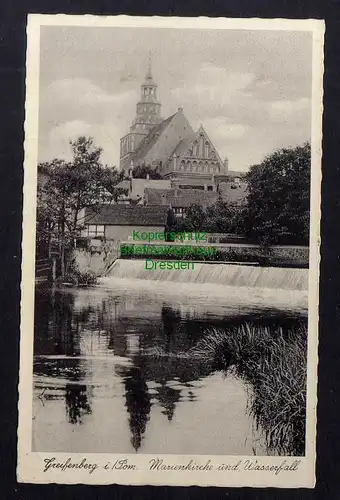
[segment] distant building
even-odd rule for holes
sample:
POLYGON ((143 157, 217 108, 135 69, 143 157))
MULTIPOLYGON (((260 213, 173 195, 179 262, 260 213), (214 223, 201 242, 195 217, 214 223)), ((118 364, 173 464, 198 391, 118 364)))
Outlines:
POLYGON ((158 87, 152 78, 151 63, 148 69, 145 80, 141 86, 141 97, 136 107, 136 116, 131 126, 128 134, 121 138, 120 145, 120 166, 128 175, 134 167, 146 165, 156 169, 164 180, 171 180, 172 187, 176 186, 180 189, 206 189, 214 192, 220 182, 234 182, 235 178, 241 178, 243 174, 239 172, 229 173, 228 168, 228 161, 222 161, 213 143, 202 124, 197 131, 193 130, 181 108, 174 114, 164 120, 161 116, 161 104, 158 98, 158 87))
POLYGON ((145 189, 145 201, 148 206, 166 206, 172 209, 175 215, 182 217, 190 206, 194 204, 197 204, 205 208, 214 204, 217 200, 217 192, 200 191, 192 189, 188 190, 174 189, 167 190, 151 189, 145 189))
POLYGON ((117 187, 127 190, 127 195, 121 196, 118 201, 119 203, 123 203, 135 205, 137 204, 141 205, 145 204, 145 192, 148 188, 165 190, 163 189, 171 189, 171 184, 170 180, 164 180, 158 179, 156 180, 147 178, 147 179, 131 178, 125 180, 118 184, 117 187))
POLYGON ((116 204, 112 205, 103 205, 95 209, 87 208, 84 211, 84 223, 85 227, 81 232, 81 237, 93 239, 99 238, 117 241, 126 241, 131 239, 134 230, 138 230, 140 233, 147 232, 164 232, 166 224, 168 208, 165 206, 159 207, 156 211, 154 207, 144 206, 133 206, 121 204, 116 204))
POLYGON ((206 189, 202 191, 195 189, 176 189, 178 188, 168 190, 152 189, 149 188, 145 189, 144 202, 147 206, 166 206, 173 209, 176 216, 183 216, 188 208, 195 203, 205 208, 216 203, 220 194, 222 201, 227 201, 232 204, 239 205, 244 202, 246 194, 246 187, 244 184, 239 186, 237 189, 233 189, 232 184, 225 182, 219 184, 218 190, 210 191, 206 189))

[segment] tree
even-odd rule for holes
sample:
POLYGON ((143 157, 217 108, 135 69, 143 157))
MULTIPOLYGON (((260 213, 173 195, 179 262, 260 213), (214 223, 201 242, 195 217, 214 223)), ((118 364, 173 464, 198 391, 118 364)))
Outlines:
POLYGON ((183 219, 183 223, 182 223, 184 231, 193 232, 198 232, 203 230, 206 219, 206 215, 205 211, 203 207, 197 204, 193 204, 189 206, 183 219))
POLYGON ((217 233, 242 233, 244 229, 242 217, 242 207, 236 206, 223 200, 220 193, 217 200, 218 201, 206 209, 206 219, 204 225, 204 230, 208 232, 217 233))
POLYGON ((246 176, 248 187, 247 206, 244 223, 247 234, 265 245, 282 242, 290 242, 308 244, 309 234, 310 199, 310 180, 311 152, 310 143, 291 149, 281 149, 266 158, 261 164, 252 166, 246 176))
POLYGON ((123 177, 116 170, 102 165, 100 158, 102 149, 95 146, 93 139, 82 136, 74 141, 70 141, 73 157, 72 162, 56 159, 39 166, 47 173, 45 182, 39 187, 37 212, 38 226, 38 240, 47 242, 49 253, 52 236, 56 239, 59 245, 61 261, 61 275, 65 274, 65 252, 84 225, 84 220, 81 216, 82 210, 86 207, 90 207, 95 210, 99 208, 102 203, 109 203, 117 199, 120 191, 114 188, 123 177))

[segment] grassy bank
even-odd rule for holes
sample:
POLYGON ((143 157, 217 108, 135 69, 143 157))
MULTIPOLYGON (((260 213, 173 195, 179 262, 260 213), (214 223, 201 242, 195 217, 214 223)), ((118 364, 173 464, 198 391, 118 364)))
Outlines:
POLYGON ((213 361, 214 368, 224 370, 227 374, 232 373, 243 380, 247 384, 249 391, 249 412, 254 419, 257 428, 263 431, 269 453, 278 453, 282 455, 303 455, 305 450, 306 383, 307 345, 307 326, 299 326, 284 333, 281 328, 270 328, 263 326, 256 326, 247 323, 227 330, 219 329, 212 329, 195 347, 192 354, 203 357, 209 364, 213 361))

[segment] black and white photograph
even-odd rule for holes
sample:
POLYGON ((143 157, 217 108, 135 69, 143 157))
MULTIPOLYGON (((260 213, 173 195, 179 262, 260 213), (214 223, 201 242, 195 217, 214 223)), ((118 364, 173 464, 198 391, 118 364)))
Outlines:
POLYGON ((319 21, 193 19, 31 15, 28 28, 21 326, 18 480, 36 482, 158 484, 305 486, 314 485, 321 145, 323 22, 319 21))

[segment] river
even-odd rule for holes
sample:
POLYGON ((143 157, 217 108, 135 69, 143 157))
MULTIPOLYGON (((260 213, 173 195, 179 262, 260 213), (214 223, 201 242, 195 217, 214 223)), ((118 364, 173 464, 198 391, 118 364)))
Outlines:
POLYGON ((194 299, 178 300, 174 296, 137 290, 122 286, 118 289, 101 286, 85 289, 68 288, 53 290, 40 286, 36 291, 34 356, 33 450, 53 452, 162 453, 184 454, 265 455, 266 451, 260 431, 256 430, 247 408, 249 389, 242 380, 213 369, 201 361, 185 355, 212 326, 225 327, 250 321, 287 328, 302 318, 266 308, 265 316, 260 309, 245 313, 239 308, 230 308, 204 294, 196 293, 194 299))

